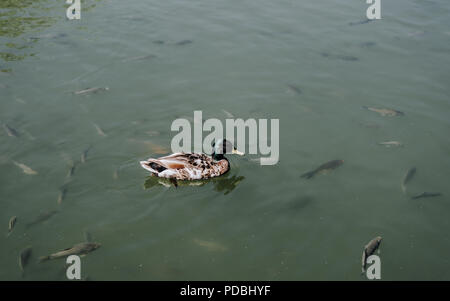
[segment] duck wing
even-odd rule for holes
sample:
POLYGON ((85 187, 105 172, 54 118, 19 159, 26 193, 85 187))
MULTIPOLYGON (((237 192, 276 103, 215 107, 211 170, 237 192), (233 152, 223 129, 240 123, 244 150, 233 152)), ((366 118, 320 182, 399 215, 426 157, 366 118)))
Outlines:
POLYGON ((228 161, 222 160, 226 162, 215 162, 208 156, 203 154, 189 153, 176 153, 171 155, 155 159, 150 157, 147 161, 140 161, 142 167, 159 177, 170 178, 175 178, 181 180, 193 180, 212 177, 222 174, 224 171, 228 170, 228 161))

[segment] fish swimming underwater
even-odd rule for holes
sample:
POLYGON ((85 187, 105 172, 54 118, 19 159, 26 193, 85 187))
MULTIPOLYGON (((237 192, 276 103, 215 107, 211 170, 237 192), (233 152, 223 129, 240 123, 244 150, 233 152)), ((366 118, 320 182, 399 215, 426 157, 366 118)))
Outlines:
POLYGON ((377 144, 382 145, 389 148, 390 147, 399 147, 404 145, 401 142, 397 141, 383 141, 385 142, 381 142, 377 144))
POLYGON ((6 124, 2 124, 3 128, 8 136, 13 137, 19 137, 19 134, 16 129, 15 129, 11 127, 6 124))
POLYGON ((87 88, 82 90, 80 90, 73 92, 73 94, 78 95, 93 94, 100 92, 107 91, 109 90, 109 87, 95 87, 91 88, 87 88))
POLYGON ((74 245, 74 246, 52 254, 47 256, 40 257, 39 262, 43 262, 49 260, 56 259, 69 256, 70 255, 85 255, 99 248, 101 245, 100 243, 90 242, 85 242, 74 245))
POLYGON ((321 172, 328 171, 335 169, 342 165, 344 162, 344 160, 334 160, 330 161, 321 165, 317 168, 302 175, 300 176, 303 178, 309 179, 321 172))
POLYGON ((396 116, 401 116, 405 115, 403 112, 391 109, 382 109, 365 106, 362 107, 365 109, 378 113, 382 116, 387 116, 391 117, 396 116))
POLYGON ((25 267, 26 267, 28 263, 32 253, 32 248, 30 247, 28 247, 26 248, 20 252, 19 257, 19 265, 20 269, 22 272, 22 276, 24 275, 25 267))
POLYGON ((374 253, 379 247, 382 240, 382 237, 378 236, 370 241, 364 248, 362 256, 362 273, 364 273, 367 263, 367 261, 366 263, 368 257, 374 254, 374 253))
POLYGON ((365 19, 365 20, 353 22, 347 23, 351 26, 366 24, 375 20, 371 19, 365 19))
POLYGON ((105 137, 107 136, 104 132, 97 124, 93 123, 93 125, 95 128, 98 134, 99 135, 105 137))
POLYGON ((30 228, 30 227, 40 223, 46 221, 52 217, 54 215, 58 213, 58 211, 54 210, 50 211, 48 211, 42 212, 35 220, 25 225, 26 229, 30 228))
POLYGON ((8 231, 7 236, 9 236, 12 232, 15 225, 17 221, 17 217, 16 216, 12 216, 9 221, 8 226, 8 231))
POLYGON ((416 199, 430 197, 434 197, 441 196, 442 194, 438 192, 424 192, 418 195, 412 196, 411 199, 416 199))
POLYGON ((222 175, 229 171, 230 167, 229 161, 225 158, 224 154, 230 153, 234 154, 243 155, 244 154, 236 150, 229 141, 222 139, 213 145, 214 151, 212 155, 210 156, 204 154, 190 153, 177 153, 167 156, 155 159, 151 158, 145 161, 140 161, 141 166, 152 173, 152 175, 165 178, 173 178, 177 180, 193 180, 206 179, 222 175))
POLYGON ((36 175, 39 173, 35 171, 26 165, 15 161, 13 161, 14 164, 22 169, 23 172, 28 175, 36 175))
POLYGON ((402 191, 405 193, 406 193, 406 184, 411 181, 411 180, 414 176, 416 173, 416 169, 415 167, 411 167, 406 173, 403 179, 401 186, 402 191))
POLYGON ((81 163, 85 163, 86 162, 88 153, 92 147, 90 144, 82 153, 81 156, 81 163))

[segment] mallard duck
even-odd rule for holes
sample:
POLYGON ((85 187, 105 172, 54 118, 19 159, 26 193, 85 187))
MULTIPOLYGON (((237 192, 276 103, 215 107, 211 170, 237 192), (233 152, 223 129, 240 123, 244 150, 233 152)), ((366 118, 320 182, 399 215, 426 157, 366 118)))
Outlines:
POLYGON ((177 180, 195 180, 206 179, 223 175, 230 170, 230 163, 224 155, 228 153, 243 155, 243 153, 239 152, 230 142, 225 139, 222 139, 213 144, 213 154, 209 156, 205 154, 191 153, 175 153, 171 155, 155 159, 151 158, 145 161, 140 161, 141 166, 152 173, 152 175, 159 177, 177 180))

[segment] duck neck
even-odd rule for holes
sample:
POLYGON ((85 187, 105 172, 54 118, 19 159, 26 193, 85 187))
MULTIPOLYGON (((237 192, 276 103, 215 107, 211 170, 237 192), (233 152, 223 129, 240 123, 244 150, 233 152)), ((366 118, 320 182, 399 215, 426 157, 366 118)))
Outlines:
POLYGON ((216 161, 219 161, 225 159, 226 159, 223 154, 216 154, 214 151, 212 155, 211 154, 212 158, 216 161))

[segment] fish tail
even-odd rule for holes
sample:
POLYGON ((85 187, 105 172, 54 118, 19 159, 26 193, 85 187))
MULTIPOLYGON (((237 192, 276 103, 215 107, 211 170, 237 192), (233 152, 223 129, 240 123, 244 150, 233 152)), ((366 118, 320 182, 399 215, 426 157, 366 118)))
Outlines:
POLYGON ((311 171, 306 173, 300 176, 303 178, 309 179, 313 177, 315 175, 316 171, 314 170, 315 171, 311 171))
POLYGON ((39 263, 41 263, 49 260, 52 258, 49 256, 43 256, 39 258, 39 263))
POLYGON ((401 187, 403 193, 406 194, 406 188, 404 184, 402 184, 401 187))

